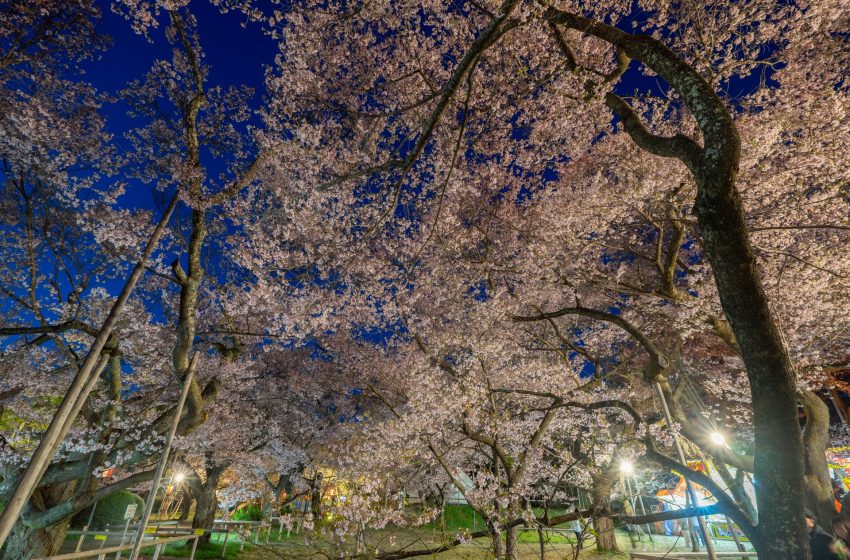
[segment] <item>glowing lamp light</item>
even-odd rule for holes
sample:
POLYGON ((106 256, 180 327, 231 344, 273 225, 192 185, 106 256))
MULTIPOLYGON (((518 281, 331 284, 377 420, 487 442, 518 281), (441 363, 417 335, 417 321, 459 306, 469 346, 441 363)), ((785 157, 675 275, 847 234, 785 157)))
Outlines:
POLYGON ((632 473, 634 469, 633 465, 630 461, 626 460, 622 460, 620 464, 620 469, 623 473, 628 475, 632 473))
POLYGON ((179 472, 174 475, 174 481, 178 484, 182 483, 185 478, 185 474, 179 472))
POLYGON ((713 443, 719 446, 724 446, 726 443, 725 437, 720 433, 716 431, 711 433, 711 439, 713 443))

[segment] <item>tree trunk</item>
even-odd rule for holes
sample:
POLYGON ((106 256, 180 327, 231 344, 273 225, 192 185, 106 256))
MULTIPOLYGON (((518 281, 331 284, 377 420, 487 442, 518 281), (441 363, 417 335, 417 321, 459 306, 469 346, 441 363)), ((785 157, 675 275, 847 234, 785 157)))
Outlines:
MULTIPOLYGON (((215 515, 217 508, 217 501, 214 489, 210 491, 205 487, 201 495, 196 497, 196 505, 195 514, 192 524, 192 529, 202 529, 209 530, 212 526, 215 520, 215 515)), ((211 534, 207 531, 198 541, 200 546, 206 546, 210 540, 211 534)))
POLYGON ((772 560, 800 560, 810 558, 808 538, 805 531, 803 493, 791 489, 804 487, 803 447, 797 413, 796 382, 790 358, 771 315, 756 266, 743 217, 740 198, 734 187, 733 177, 697 177, 699 188, 696 209, 707 254, 712 266, 722 306, 736 336, 745 362, 751 389, 755 446, 755 471, 757 508, 761 513, 757 527, 759 555, 772 560))
POLYGON ((828 445, 829 413, 827 405, 813 392, 804 388, 801 392, 801 399, 806 415, 806 425, 803 434, 803 441, 805 453, 805 498, 807 507, 813 511, 818 517, 820 525, 827 531, 831 531, 831 518, 836 514, 833 495, 825 453, 828 445))
POLYGON ((492 545, 493 547, 493 556, 495 560, 504 560, 504 545, 502 539, 502 534, 500 530, 496 530, 492 525, 490 525, 492 545))
POLYGON ((506 538, 505 545, 505 560, 516 560, 517 556, 517 552, 516 548, 517 542, 517 526, 511 526, 506 529, 505 534, 506 538))
POLYGON ((622 120, 624 129, 641 149, 662 157, 675 157, 688 166, 698 187, 693 212, 697 217, 704 250, 712 269, 721 305, 741 350, 749 381, 752 399, 755 451, 754 455, 757 507, 761 514, 755 534, 760 557, 776 560, 806 560, 811 558, 809 539, 805 529, 803 494, 795 489, 804 488, 804 452, 797 415, 796 376, 791 360, 769 306, 749 237, 742 202, 735 185, 741 154, 741 142, 733 119, 714 86, 660 41, 645 35, 637 36, 597 21, 549 7, 547 14, 549 21, 561 23, 598 37, 615 45, 631 58, 643 62, 677 91, 699 125, 702 136, 702 146, 682 135, 671 137, 655 136, 644 127, 638 114, 622 99, 612 93, 606 95, 605 102, 622 120))
POLYGON ((184 521, 188 520, 190 513, 193 499, 192 494, 186 487, 182 491, 183 495, 182 496, 181 508, 180 521, 184 521))
POLYGON ((544 533, 542 525, 538 524, 537 528, 539 547, 539 554, 540 560, 546 560, 545 546, 545 542, 544 533))
POLYGON ((615 529, 613 519, 608 515, 603 514, 593 516, 593 526, 596 533, 596 540, 597 550, 604 551, 618 551, 618 546, 616 540, 615 529))
POLYGON ((611 493, 615 479, 611 473, 608 472, 596 478, 591 496, 593 501, 594 513, 592 520, 594 530, 596 534, 596 544, 597 550, 604 551, 618 551, 613 520, 608 511, 607 502, 611 493))
POLYGON ((317 471, 312 482, 311 495, 311 512, 316 523, 321 518, 322 508, 321 499, 322 501, 322 490, 323 474, 317 471))
POLYGON ((66 536, 70 520, 66 520, 45 529, 32 529, 24 526, 19 519, 14 526, 6 542, 6 547, 1 560, 29 560, 33 558, 40 558, 57 554, 66 536))
POLYGON ((744 486, 745 479, 745 471, 739 469, 733 477, 726 465, 722 463, 715 463, 716 469, 729 490, 736 505, 756 524, 758 520, 757 512, 744 486))
POLYGON ((192 529, 204 529, 206 532, 198 539, 199 546, 203 547, 209 544, 211 536, 209 532, 215 520, 215 516, 217 509, 217 501, 216 492, 220 476, 224 473, 224 468, 209 468, 207 472, 207 477, 203 484, 197 487, 193 487, 193 492, 196 505, 194 518, 192 524, 192 529))

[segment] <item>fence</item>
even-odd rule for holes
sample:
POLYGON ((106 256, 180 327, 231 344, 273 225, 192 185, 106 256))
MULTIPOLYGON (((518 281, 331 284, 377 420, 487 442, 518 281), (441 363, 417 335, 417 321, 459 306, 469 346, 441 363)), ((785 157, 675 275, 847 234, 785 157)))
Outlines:
MULTIPOLYGON (((224 533, 221 558, 225 556, 231 533, 235 533, 239 538, 240 543, 239 550, 244 550, 245 542, 253 537, 253 542, 257 545, 261 529, 270 528, 268 523, 260 521, 215 521, 210 530, 197 532, 187 528, 179 528, 179 521, 159 521, 148 525, 147 538, 154 539, 149 542, 144 542, 145 547, 155 547, 152 559, 157 560, 164 545, 174 542, 191 541, 190 560, 193 560, 199 539, 205 533, 224 533)), ((37 560, 72 560, 86 558, 95 558, 99 560, 121 560, 123 553, 132 549, 138 525, 131 525, 127 523, 119 531, 111 530, 109 526, 104 530, 90 530, 86 528, 68 531, 68 536, 79 536, 74 551, 43 558, 37 560), (83 550, 86 539, 93 539, 99 546, 91 549, 83 550), (109 540, 117 541, 116 545, 106 546, 109 540), (112 553, 114 557, 106 558, 112 553)))
MULTIPOLYGON (((696 559, 708 558, 708 552, 670 552, 666 553, 654 552, 630 552, 632 560, 655 560, 662 559, 673 560, 696 559)), ((757 553, 753 551, 728 551, 720 552, 718 551, 714 553, 717 558, 757 558, 757 553)))
MULTIPOLYGON (((123 552, 132 550, 134 542, 123 543, 124 537, 122 533, 115 532, 110 535, 122 535, 122 544, 115 546, 104 546, 110 533, 105 531, 98 531, 88 533, 94 535, 95 539, 102 542, 101 547, 89 550, 79 550, 79 542, 77 551, 46 557, 38 560, 73 560, 89 558, 95 558, 99 560, 107 560, 107 556, 115 554, 114 558, 120 560, 123 552)), ((154 552, 151 560, 157 560, 165 544, 176 542, 191 542, 190 560, 194 560, 195 552, 200 534, 188 533, 167 537, 158 538, 155 533, 149 542, 143 541, 145 548, 154 547, 154 552)))

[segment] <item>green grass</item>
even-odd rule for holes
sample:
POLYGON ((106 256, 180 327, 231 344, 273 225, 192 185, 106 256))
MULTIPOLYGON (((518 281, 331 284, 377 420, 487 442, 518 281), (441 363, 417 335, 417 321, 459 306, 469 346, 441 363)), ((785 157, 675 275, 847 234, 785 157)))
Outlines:
MULTIPOLYGON (((195 554, 195 559, 217 559, 222 557, 222 552, 224 541, 224 534, 214 534, 206 547, 202 548, 199 546, 195 554)), ((183 558, 188 558, 190 553, 190 549, 184 542, 175 542, 165 546, 161 552, 161 556, 183 558)), ((240 541, 231 533, 227 543, 227 549, 224 556, 225 560, 237 560, 240 555, 240 541)), ((142 549, 142 554, 152 555, 154 551, 154 547, 146 547, 142 549)), ((253 546, 250 542, 246 542, 244 546, 243 553, 249 551, 253 546)))
MULTIPOLYGON (((461 529, 478 530, 485 528, 482 516, 474 511, 469 505, 446 505, 444 515, 446 532, 454 532, 461 529)), ((426 529, 439 529, 441 526, 441 520, 439 516, 435 520, 430 523, 422 527, 426 529)), ((560 508, 553 508, 549 510, 549 516, 554 517, 563 514, 567 510, 560 508)), ((542 516, 544 512, 542 508, 534 508, 535 515, 542 516)), ((537 538, 535 533, 535 542, 537 538)))
MULTIPOLYGON (((549 544, 563 544, 574 543, 577 541, 574 537, 552 531, 543 531, 544 543, 549 544)), ((521 543, 539 543, 539 537, 537 531, 519 531, 517 540, 521 543)))
POLYGON ((423 526, 424 529, 429 529, 440 530, 444 519, 446 532, 455 532, 461 529, 467 529, 471 530, 484 528, 483 518, 468 505, 446 505, 443 516, 439 516, 429 523, 423 526))

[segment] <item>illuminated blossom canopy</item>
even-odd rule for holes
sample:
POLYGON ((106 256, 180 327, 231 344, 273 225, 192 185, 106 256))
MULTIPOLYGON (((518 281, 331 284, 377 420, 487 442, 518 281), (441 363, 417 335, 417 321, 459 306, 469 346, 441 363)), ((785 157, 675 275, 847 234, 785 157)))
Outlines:
POLYGON ((139 34, 150 48, 148 69, 114 92, 78 71, 114 47, 97 30, 104 2, 40 0, 4 8, 0 17, 0 144, 3 160, 0 361, 1 497, 10 493, 26 460, 169 199, 176 197, 176 213, 108 343, 109 366, 46 475, 62 492, 39 488, 40 506, 26 508, 9 541, 6 556, 55 552, 71 516, 108 493, 150 480, 176 396, 196 351, 202 356, 174 448, 198 508, 195 527, 208 527, 215 515, 217 487, 228 485, 226 500, 312 494, 316 516, 326 468, 351 484, 348 503, 333 505, 334 545, 355 551, 363 528, 422 524, 437 514, 440 495, 454 488, 484 517, 498 557, 515 558, 515 526, 535 519, 531 504, 564 504, 570 487, 590 488, 600 547, 616 547, 608 501, 624 457, 658 473, 676 469, 705 487, 766 557, 796 559, 809 554, 802 521, 804 503, 828 520, 833 510, 827 473, 818 471, 829 427, 818 392, 844 387, 836 374, 849 357, 850 179, 848 85, 850 16, 840 0, 780 3, 764 0, 694 2, 542 0, 295 2, 122 0, 109 5, 119 34, 139 34), (217 76, 202 21, 233 14, 275 50, 261 83, 234 84, 217 76), (674 432, 728 472, 728 492, 679 464, 671 445, 674 432), (430 502, 421 515, 386 497, 413 493, 430 502), (745 471, 754 473, 759 518, 740 481, 745 471), (709 434, 718 428, 736 435, 731 449, 714 445, 709 434), (669 401, 672 424, 659 413, 656 389, 669 401), (798 404, 807 411, 806 437, 799 435, 798 404), (97 476, 115 466, 117 477, 104 481, 97 476))

